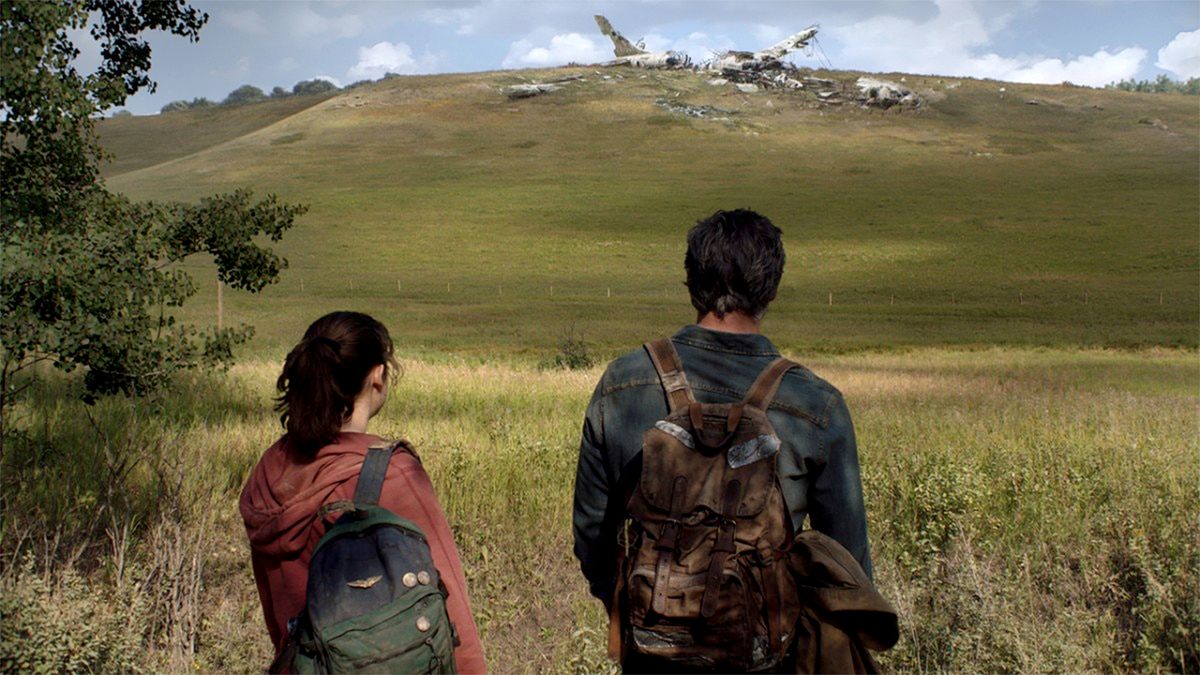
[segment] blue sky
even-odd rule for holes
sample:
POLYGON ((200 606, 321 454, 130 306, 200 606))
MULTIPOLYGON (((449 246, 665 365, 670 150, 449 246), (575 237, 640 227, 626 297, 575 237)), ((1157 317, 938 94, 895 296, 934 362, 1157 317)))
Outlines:
MULTIPOLYGON (((1200 75, 1200 2, 1083 0, 1067 1, 925 1, 787 2, 706 0, 560 2, 483 0, 386 2, 276 0, 271 2, 193 0, 210 18, 196 44, 172 36, 152 35, 153 77, 159 84, 157 93, 140 93, 124 106, 137 114, 156 113, 167 101, 204 96, 217 101, 243 83, 268 90, 318 76, 343 84, 362 79, 376 79, 388 71, 406 74, 476 71, 602 61, 612 57, 611 45, 596 29, 591 15, 602 12, 626 37, 643 38, 651 49, 682 49, 701 61, 719 49, 759 49, 811 24, 820 24, 819 45, 835 68, 983 77, 1014 81, 1057 83, 1064 80, 1096 86, 1127 77, 1152 78, 1163 72, 1179 80, 1200 75)), ((94 64, 99 50, 80 32, 81 69, 94 64)), ((818 55, 795 54, 793 62, 817 67, 818 55)))

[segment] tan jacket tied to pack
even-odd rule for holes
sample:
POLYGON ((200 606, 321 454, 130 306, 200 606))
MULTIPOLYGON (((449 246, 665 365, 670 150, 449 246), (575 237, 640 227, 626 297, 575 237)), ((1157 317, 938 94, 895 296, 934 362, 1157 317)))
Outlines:
POLYGON ((807 530, 796 536, 788 556, 788 565, 797 584, 801 609, 792 651, 794 656, 793 673, 874 673, 879 671, 868 650, 884 651, 894 646, 898 639, 898 618, 894 609, 878 592, 851 554, 832 538, 813 530, 807 530))

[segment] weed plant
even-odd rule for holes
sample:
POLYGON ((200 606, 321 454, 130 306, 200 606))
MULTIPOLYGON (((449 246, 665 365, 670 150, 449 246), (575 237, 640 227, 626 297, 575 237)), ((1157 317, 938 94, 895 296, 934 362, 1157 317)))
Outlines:
MULTIPOLYGON (((1191 671, 1200 669, 1200 542, 1196 496, 1200 491, 1200 366, 1191 351, 1151 350, 1136 352, 995 349, 976 351, 928 349, 902 353, 797 357, 844 390, 856 420, 877 583, 901 613, 902 641, 880 659, 889 669, 922 671, 1191 671)), ((3 460, 2 662, 5 668, 248 671, 264 667, 270 651, 236 502, 244 478, 279 430, 269 405, 277 363, 260 361, 237 366, 225 379, 195 377, 173 394, 147 403, 106 400, 90 413, 71 399, 73 381, 51 375, 15 413, 20 433, 3 460)), ((496 672, 597 672, 611 669, 605 658, 606 618, 587 591, 570 550, 571 493, 582 412, 600 369, 545 371, 530 365, 410 361, 373 431, 412 439, 421 454, 459 543, 488 659, 496 672)))

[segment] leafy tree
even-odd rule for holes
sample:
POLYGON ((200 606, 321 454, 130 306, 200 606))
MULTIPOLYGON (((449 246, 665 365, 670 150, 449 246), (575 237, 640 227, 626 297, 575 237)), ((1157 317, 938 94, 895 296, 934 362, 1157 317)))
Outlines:
POLYGON ((274 99, 283 98, 292 95, 287 90, 280 86, 274 86, 269 96, 274 99))
POLYGON ((266 95, 260 88, 247 84, 241 86, 229 93, 222 103, 224 105, 238 105, 260 101, 266 99, 266 95))
POLYGON ((1123 80, 1106 85, 1105 88, 1142 93, 1175 93, 1189 95, 1200 95, 1200 78, 1193 77, 1185 81, 1176 81, 1164 74, 1160 74, 1153 80, 1140 80, 1133 79, 1123 80))
POLYGON ((293 86, 292 93, 296 95, 306 95, 321 94, 339 90, 337 85, 325 79, 313 79, 299 82, 293 86))
POLYGON ((94 119, 141 89, 155 89, 149 77, 150 47, 141 37, 147 30, 163 31, 195 41, 208 16, 178 0, 155 2, 128 0, 4 0, 0 5, 0 123, 0 355, 0 457, 3 452, 6 407, 19 391, 16 374, 43 360, 63 370, 84 369, 85 397, 118 392, 136 396, 159 389, 179 370, 231 363, 233 346, 249 338, 250 328, 202 329, 177 322, 171 313, 196 291, 192 278, 175 263, 197 253, 212 255, 221 282, 254 292, 276 280, 286 261, 255 242, 261 235, 276 242, 307 207, 281 203, 273 194, 254 203, 248 190, 209 197, 196 204, 135 202, 107 190, 97 168, 103 154, 94 129, 94 119), (87 27, 101 45, 101 63, 94 73, 80 74, 72 64, 78 53, 68 31, 87 27))

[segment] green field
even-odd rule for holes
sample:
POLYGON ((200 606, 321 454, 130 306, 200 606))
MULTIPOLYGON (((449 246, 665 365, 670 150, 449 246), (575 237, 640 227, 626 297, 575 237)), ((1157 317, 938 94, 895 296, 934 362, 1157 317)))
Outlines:
MULTIPOLYGON (((90 409, 77 401, 78 381, 47 372, 9 416, 19 440, 5 453, 0 569, 0 670, 256 671, 270 656, 236 500, 248 471, 279 430, 270 403, 283 354, 312 319, 335 308, 367 310, 392 328, 405 372, 373 431, 416 442, 457 535, 489 661, 495 672, 605 672, 605 622, 570 553, 570 499, 582 412, 603 365, 576 371, 547 368, 563 334, 575 334, 601 361, 694 320, 682 282, 684 233, 716 208, 755 207, 782 227, 789 256, 782 288, 763 328, 784 351, 842 389, 856 421, 877 582, 901 614, 902 641, 880 660, 889 669, 909 671, 1200 671, 1200 308, 1200 110, 1194 97, 905 76, 930 102, 918 112, 818 106, 795 92, 739 94, 689 73, 629 73, 621 81, 571 69, 395 78, 337 95, 103 122, 100 137, 118 159, 107 170, 109 186, 139 199, 189 199, 246 185, 312 206, 279 247, 292 263, 278 284, 257 295, 225 291, 225 323, 253 323, 258 334, 229 373, 187 375, 174 390, 149 400, 107 399, 90 409), (503 84, 576 72, 588 78, 547 96, 512 103, 496 90, 503 84), (727 120, 683 118, 655 105, 661 97, 727 109, 727 120)), ((199 324, 215 321, 214 273, 207 261, 191 261, 201 292, 181 313, 199 324)))
MULTIPOLYGON (((179 158, 131 171, 111 166, 109 185, 138 198, 189 200, 247 184, 312 206, 280 248, 292 263, 279 284, 257 297, 227 294, 228 319, 258 326, 260 353, 278 353, 317 315, 335 306, 366 309, 392 325, 409 353, 545 354, 570 327, 604 348, 623 349, 693 319, 681 281, 685 231, 717 208, 755 207, 782 226, 790 255, 780 295, 766 326, 779 344, 793 349, 848 350, 920 345, 1198 346, 1200 303, 1197 209, 1200 197, 1200 116, 1194 99, 1091 89, 910 77, 908 83, 933 101, 919 112, 816 107, 794 92, 742 94, 689 73, 650 73, 606 82, 587 69, 394 78, 324 100, 280 120, 294 102, 106 121, 100 134, 117 157, 137 157, 177 145, 179 158), (589 78, 547 96, 512 103, 496 89, 503 84, 576 72, 589 78), (733 110, 726 121, 685 118, 654 105, 662 97, 733 110), (261 127, 246 133, 253 108, 261 108, 261 127), (214 144, 197 152, 198 136, 214 144)), ((192 308, 197 319, 213 321, 213 281, 192 308)), ((198 265, 197 279, 213 279, 198 265)))

